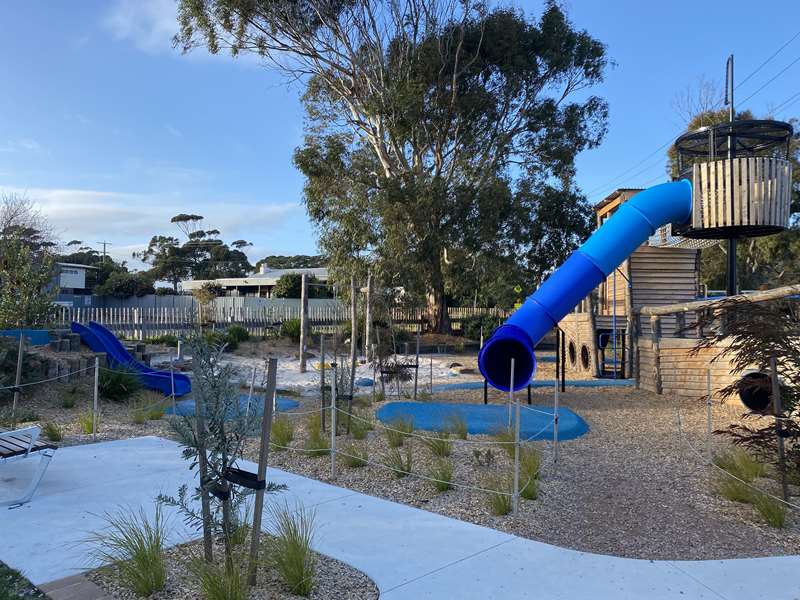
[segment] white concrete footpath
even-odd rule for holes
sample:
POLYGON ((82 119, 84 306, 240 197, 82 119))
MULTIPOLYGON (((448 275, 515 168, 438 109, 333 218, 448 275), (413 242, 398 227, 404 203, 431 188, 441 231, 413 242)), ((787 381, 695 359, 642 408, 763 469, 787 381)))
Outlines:
MULTIPOLYGON (((270 497, 293 506, 296 501, 316 510, 316 549, 356 567, 372 577, 385 599, 537 599, 602 600, 698 598, 800 600, 800 556, 714 561, 649 561, 590 554, 552 546, 380 499, 277 470, 268 471, 270 480, 288 485, 288 491, 270 497)), ((103 527, 102 514, 119 506, 153 508, 153 498, 160 492, 175 493, 181 484, 194 481, 176 443, 158 438, 146 437, 59 449, 33 502, 16 509, 0 509, 0 560, 26 574, 34 583, 41 584, 91 568, 85 536, 103 527)), ((0 495, 5 496, 35 465, 34 459, 0 467, 0 495)), ((197 536, 185 527, 178 515, 170 515, 172 544, 197 536)))

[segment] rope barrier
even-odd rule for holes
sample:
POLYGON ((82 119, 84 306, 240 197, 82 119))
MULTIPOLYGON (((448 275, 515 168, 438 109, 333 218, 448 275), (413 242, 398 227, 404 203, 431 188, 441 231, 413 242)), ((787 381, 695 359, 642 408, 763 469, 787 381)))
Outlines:
POLYGON ((54 381, 65 378, 94 369, 94 365, 91 366, 51 378, 26 383, 22 383, 18 386, 13 385, 0 387, 0 391, 7 390, 14 391, 22 388, 54 381))
MULTIPOLYGON (((800 511, 800 505, 794 504, 759 488, 729 472, 713 462, 709 464, 719 471, 743 484, 753 490, 780 502, 796 510, 800 511)), ((679 437, 688 447, 693 452, 705 463, 707 458, 693 446, 684 435, 682 425, 680 410, 676 404, 675 409, 676 413, 679 437)))

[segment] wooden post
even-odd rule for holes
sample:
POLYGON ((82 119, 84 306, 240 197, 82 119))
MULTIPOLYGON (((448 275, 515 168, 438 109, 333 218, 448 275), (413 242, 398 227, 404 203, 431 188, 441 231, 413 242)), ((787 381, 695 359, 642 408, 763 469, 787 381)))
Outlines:
POLYGON ((674 335, 677 338, 685 338, 686 320, 686 312, 677 312, 675 315, 676 323, 676 327, 674 335))
POLYGON ((783 416, 782 403, 780 388, 780 384, 777 372, 777 362, 774 356, 770 359, 771 379, 771 385, 773 405, 773 411, 775 418, 775 426, 778 448, 778 455, 779 471, 781 479, 782 496, 784 500, 787 500, 789 495, 786 475, 785 454, 782 420, 783 416))
POLYGON ((627 350, 627 357, 624 356, 624 349, 623 352, 623 358, 625 358, 625 364, 628 365, 627 372, 628 378, 633 370, 635 358, 638 349, 635 344, 636 326, 634 322, 636 316, 634 312, 633 297, 633 283, 630 257, 625 262, 625 278, 627 283, 625 297, 625 308, 627 320, 625 338, 627 350))
POLYGON ((212 521, 209 493, 206 487, 208 476, 208 468, 205 442, 206 428, 204 411, 205 411, 202 395, 195 394, 195 412, 196 438, 198 442, 198 473, 200 480, 200 487, 201 509, 203 524, 203 534, 204 560, 209 563, 213 563, 213 544, 211 527, 212 521))
POLYGON ((558 379, 557 377, 555 382, 554 399, 553 422, 553 459, 554 473, 557 469, 558 461, 558 450, 559 446, 558 435, 560 396, 560 389, 558 379))
POLYGON ((307 274, 302 272, 301 279, 301 312, 300 319, 301 323, 300 330, 300 364, 299 366, 301 374, 306 372, 306 360, 308 317, 308 291, 307 274))
POLYGON ((174 360, 172 352, 170 352, 170 372, 171 394, 171 404, 172 402, 173 415, 177 415, 176 406, 175 384, 174 379, 174 360))
POLYGON ((713 426, 712 401, 712 373, 710 365, 707 369, 707 382, 707 396, 706 405, 707 411, 706 443, 707 461, 710 466, 712 463, 712 451, 711 438, 713 426))
POLYGON ((515 515, 519 510, 519 480, 520 458, 520 411, 519 396, 515 397, 513 389, 514 387, 514 360, 512 357, 511 362, 511 396, 515 403, 515 413, 514 436, 515 441, 514 450, 514 457, 513 508, 515 515))
MULTIPOLYGON (((589 309, 588 311, 590 323, 591 338, 588 345, 591 357, 591 367, 593 370, 593 376, 597 377, 601 376, 598 357, 598 347, 596 319, 594 304, 594 298, 591 292, 588 298, 589 302, 589 309)), ((563 364, 567 363, 565 360, 563 364)))
POLYGON ((351 276, 350 288, 351 304, 351 309, 350 313, 351 321, 351 334, 349 364, 350 383, 349 390, 348 405, 347 434, 349 435, 350 431, 353 400, 353 396, 355 388, 355 382, 357 351, 358 323, 357 322, 357 293, 355 280, 354 276, 351 276))
POLYGON ((662 394, 662 385, 660 359, 661 316, 656 315, 650 316, 652 349, 653 353, 653 366, 654 388, 656 394, 662 394))
POLYGON ((15 387, 12 404, 11 418, 12 422, 12 429, 16 429, 16 411, 21 395, 20 390, 24 353, 24 337, 21 325, 18 325, 19 337, 17 363, 16 362, 15 387))
POLYGON ((326 426, 325 410, 326 406, 325 397, 326 393, 325 376, 325 346, 324 341, 325 337, 323 333, 320 336, 320 386, 321 400, 320 398, 321 406, 321 424, 322 430, 324 433, 326 426))
MULTIPOLYGON (((259 482, 265 482, 273 412, 273 398, 275 394, 276 386, 277 358, 270 358, 267 365, 266 382, 266 389, 264 397, 263 415, 257 476, 259 482)), ((259 542, 265 490, 261 489, 256 491, 255 497, 248 577, 249 585, 254 585, 256 581, 256 574, 258 562, 259 542)))
POLYGON ((510 429, 512 423, 511 412, 511 406, 514 400, 514 372, 515 362, 512 357, 510 368, 510 385, 508 394, 507 399, 507 424, 510 429))
POLYGON ((630 371, 632 372, 635 379, 635 385, 636 389, 639 389, 641 384, 640 363, 639 357, 640 315, 637 311, 632 314, 631 331, 631 336, 629 341, 630 361, 630 371))
POLYGON ((371 270, 368 271, 365 304, 365 328, 364 339, 364 353, 367 361, 372 360, 371 349, 372 347, 370 343, 372 331, 372 325, 371 321, 372 317, 371 313, 372 289, 372 279, 371 270))
POLYGON ((94 376, 93 397, 92 420, 92 431, 93 441, 96 441, 97 429, 98 402, 99 392, 99 357, 95 355, 94 376))

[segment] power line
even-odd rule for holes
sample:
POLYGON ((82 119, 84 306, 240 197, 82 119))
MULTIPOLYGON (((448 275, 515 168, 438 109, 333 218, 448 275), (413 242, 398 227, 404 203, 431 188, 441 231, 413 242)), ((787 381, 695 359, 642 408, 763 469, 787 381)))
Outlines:
POLYGON ((798 31, 785 43, 779 48, 769 57, 763 62, 753 71, 747 76, 738 84, 736 85, 734 89, 737 89, 744 84, 751 78, 775 57, 792 42, 800 36, 800 31, 798 31))
POLYGON ((800 62, 800 56, 799 56, 775 75, 752 93, 748 97, 741 101, 742 105, 748 101, 761 91, 790 68, 796 63, 800 62))

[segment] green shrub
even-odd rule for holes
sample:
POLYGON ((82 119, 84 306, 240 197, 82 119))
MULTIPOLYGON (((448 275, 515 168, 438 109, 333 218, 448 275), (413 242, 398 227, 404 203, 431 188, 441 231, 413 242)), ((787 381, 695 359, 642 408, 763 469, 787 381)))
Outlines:
POLYGON ((121 369, 101 369, 99 376, 99 392, 102 397, 111 401, 118 402, 126 400, 142 389, 142 385, 138 375, 129 370, 121 369))
POLYGON ((746 503, 751 503, 754 499, 754 491, 746 484, 738 480, 724 474, 719 474, 714 480, 714 488, 717 494, 733 502, 746 503))
POLYGON ((46 422, 42 427, 42 435, 47 439, 51 441, 56 442, 62 441, 63 437, 63 432, 59 425, 53 422, 46 422))
POLYGON ((289 418, 281 416, 274 419, 272 423, 270 438, 273 450, 282 451, 294 440, 294 426, 292 422, 289 418))
POLYGON ((218 350, 221 349, 226 352, 230 352, 235 351, 238 347, 238 342, 234 339, 230 338, 226 333, 217 331, 208 331, 203 334, 204 341, 210 346, 218 350))
POLYGON ((164 552, 167 529, 160 505, 156 504, 153 519, 149 518, 141 507, 137 514, 120 509, 116 514, 105 513, 104 518, 108 526, 102 530, 91 534, 88 541, 94 545, 92 555, 101 562, 114 564, 118 567, 121 583, 139 596, 148 596, 163 589, 166 581, 166 570, 164 552))
POLYGON ((500 476, 492 476, 486 479, 484 486, 485 488, 493 491, 487 492, 487 504, 492 514, 498 516, 502 516, 510 513, 513 507, 513 500, 511 495, 513 490, 511 482, 508 477, 500 476))
POLYGON ((158 336, 152 337, 148 339, 148 343, 155 345, 164 345, 170 347, 177 347, 179 341, 178 337, 172 334, 165 334, 158 336))
POLYGON ((11 407, 6 407, 0 410, 0 425, 7 427, 12 427, 15 423, 17 424, 34 422, 39 420, 39 416, 36 412, 29 408, 18 406, 12 419, 11 407))
POLYGON ((514 455, 514 443, 516 439, 514 429, 510 427, 502 427, 497 429, 496 429, 492 436, 494 441, 502 443, 502 448, 512 459, 514 455))
POLYGON ((725 452, 715 455, 713 460, 716 465, 725 471, 747 482, 751 482, 755 479, 766 475, 766 466, 758 461, 744 450, 740 448, 735 448, 725 452))
POLYGON ((499 317, 491 315, 478 315, 465 318, 461 322, 461 331, 463 336, 468 339, 476 341, 480 341, 481 329, 481 323, 483 326, 483 332, 484 340, 488 339, 497 327, 502 324, 503 319, 499 317))
POLYGON ((236 565, 231 569, 227 569, 224 565, 211 564, 200 558, 195 558, 189 564, 189 570, 197 580, 203 597, 207 600, 246 600, 249 595, 249 587, 247 583, 247 575, 240 566, 236 565))
POLYGON ((456 413, 448 415, 445 419, 445 430, 458 439, 466 440, 468 436, 468 426, 466 420, 460 415, 456 413))
POLYGON ((341 454, 345 465, 352 468, 358 468, 366 466, 368 462, 368 453, 366 449, 355 445, 356 444, 350 444, 342 449, 341 454))
MULTIPOLYGON (((92 434, 93 414, 91 410, 85 412, 79 416, 79 422, 80 428, 83 434, 92 434)), ((96 430, 99 434, 101 421, 99 412, 96 417, 96 430)))
POLYGON ((521 445, 520 450, 520 479, 523 483, 530 479, 534 480, 540 478, 540 474, 542 462, 541 453, 535 446, 527 445, 521 445))
POLYGON ((308 434, 304 447, 305 451, 308 456, 317 457, 328 455, 330 452, 330 439, 323 433, 321 425, 321 418, 319 414, 315 413, 310 416, 307 422, 308 434))
POLYGON ((452 442, 448 433, 439 432, 425 436, 422 440, 423 444, 437 457, 447 457, 451 455, 452 451, 452 442))
POLYGON ((146 423, 148 419, 147 415, 147 411, 143 408, 132 408, 130 411, 130 415, 131 419, 134 424, 141 425, 146 423))
POLYGON ((409 434, 413 432, 413 420, 409 418, 397 417, 389 422, 384 430, 387 441, 391 448, 397 448, 403 445, 404 440, 409 434))
POLYGON ((390 448, 386 454, 384 464, 391 469, 395 477, 400 478, 404 477, 412 473, 413 459, 411 446, 410 444, 405 447, 405 452, 403 452, 397 447, 390 448))
POLYGON ((442 492, 446 491, 452 488, 452 481, 454 470, 452 461, 444 459, 439 459, 435 461, 430 470, 429 475, 434 481, 432 483, 437 491, 442 492))
POLYGON ((301 325, 300 319, 293 318, 295 319, 288 319, 282 322, 280 330, 280 336, 291 339, 292 341, 296 343, 300 341, 301 325))
POLYGON ((237 344, 243 342, 250 340, 250 335, 248 331, 243 326, 239 325, 232 325, 226 329, 226 334, 229 340, 235 341, 237 344))
POLYGON ((783 503, 776 499, 763 493, 756 493, 753 499, 753 506, 769 526, 777 528, 784 528, 786 520, 786 507, 783 503))
POLYGON ((87 385, 81 384, 65 384, 58 387, 58 395, 61 402, 61 406, 66 409, 74 408, 79 401, 92 398, 92 391, 87 385))
POLYGON ((306 597, 310 595, 316 582, 316 557, 311 549, 314 533, 315 513, 299 505, 292 511, 285 505, 281 507, 274 506, 270 508, 271 517, 268 532, 271 536, 268 540, 268 561, 278 572, 281 578, 292 593, 306 597))

